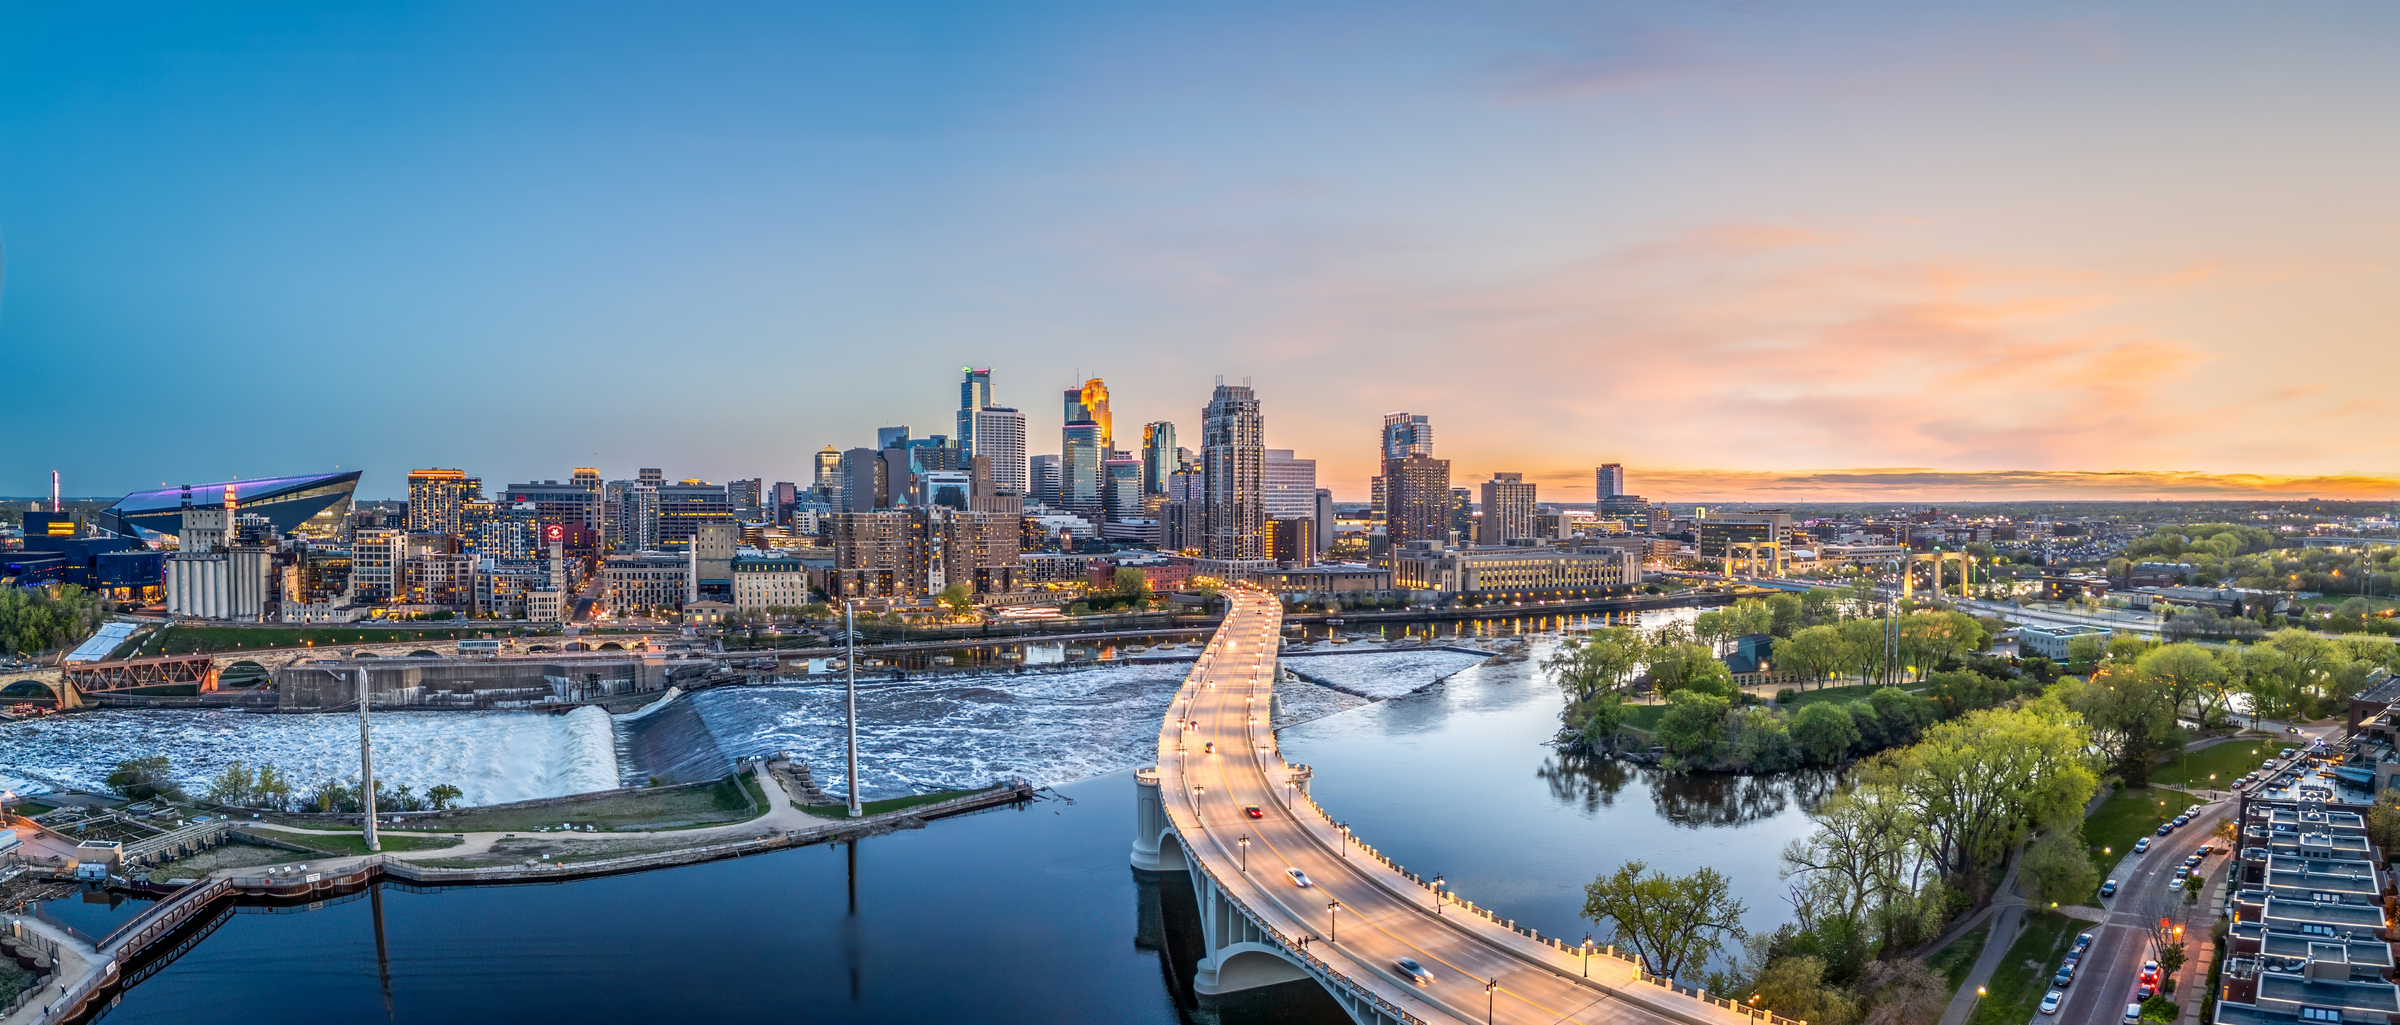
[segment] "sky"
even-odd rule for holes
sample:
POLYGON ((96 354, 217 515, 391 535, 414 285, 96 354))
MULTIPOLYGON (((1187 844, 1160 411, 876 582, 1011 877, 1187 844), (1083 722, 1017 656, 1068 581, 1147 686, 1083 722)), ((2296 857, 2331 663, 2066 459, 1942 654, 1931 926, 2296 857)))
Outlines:
POLYGON ((0 455, 0 494, 101 494, 230 477, 363 468, 362 497, 397 497, 410 467, 458 466, 494 483, 661 466, 672 476, 808 481, 811 452, 870 443, 879 425, 949 434, 961 366, 993 368, 997 401, 1027 410, 1032 451, 1056 451, 1063 388, 1104 377, 1119 425, 1169 419, 1191 438, 1217 375, 1258 388, 1271 444, 1313 458, 1340 500, 1365 499, 1382 412, 1426 413, 1457 483, 1521 471, 1552 501, 1590 501, 1595 464, 1626 463, 1633 492, 1679 500, 2212 496, 2400 497, 2391 432, 2400 359, 2400 63, 2389 59, 2400 10, 2390 3, 1926 4, 582 4, 0 6, 0 368, 18 416, 0 455))

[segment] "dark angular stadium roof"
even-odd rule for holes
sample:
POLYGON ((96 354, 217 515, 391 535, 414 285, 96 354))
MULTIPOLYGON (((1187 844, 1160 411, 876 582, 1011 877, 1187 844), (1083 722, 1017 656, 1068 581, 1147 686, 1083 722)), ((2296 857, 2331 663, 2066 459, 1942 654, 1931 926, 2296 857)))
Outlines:
POLYGON ((265 515, 280 533, 288 533, 318 513, 350 499, 362 471, 239 480, 177 486, 131 493, 100 514, 101 526, 130 534, 134 528, 157 533, 181 534, 184 508, 222 508, 227 487, 232 487, 241 512, 265 515))

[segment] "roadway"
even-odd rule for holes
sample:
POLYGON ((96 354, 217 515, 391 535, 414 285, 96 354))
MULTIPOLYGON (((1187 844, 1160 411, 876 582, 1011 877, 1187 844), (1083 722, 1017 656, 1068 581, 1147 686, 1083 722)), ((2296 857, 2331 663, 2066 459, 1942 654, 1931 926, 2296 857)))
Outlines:
MULTIPOLYGON (((2152 847, 2144 854, 2125 853, 2115 866, 2104 868, 2119 884, 2116 897, 2101 900, 2109 915, 2106 922, 2085 927, 2096 936, 2092 949, 2087 951, 2056 1020, 2062 1025, 2119 1025, 2126 1004, 2140 1002, 2134 994, 2140 964, 2157 956, 2150 930, 2164 916, 2186 925, 2186 952, 2197 956, 2199 943, 2205 941, 2213 915, 2205 904, 2185 904, 2185 890, 2172 885, 2174 871, 2203 843, 2212 843, 2217 851, 2202 862, 2202 871, 2218 873, 2230 862, 2226 841, 2215 836, 2216 823, 2231 813, 2232 800, 2222 799, 2191 810, 2192 822, 2165 837, 2150 836, 2152 847)), ((2056 962, 2044 966, 2044 973, 2056 971, 2056 962)), ((2193 994, 2179 991, 2179 999, 2193 994)))
MULTIPOLYGON (((1560 951, 1453 904, 1437 915, 1433 893, 1376 858, 1357 839, 1345 838, 1308 797, 1287 784, 1291 774, 1265 721, 1272 697, 1281 614, 1274 598, 1245 588, 1229 590, 1230 613, 1173 702, 1159 738, 1160 796, 1189 857, 1202 861, 1226 889, 1288 937, 1307 937, 1310 952, 1405 1011, 1429 1022, 1595 1023, 1734 1022, 1745 1016, 1634 979, 1634 966, 1597 952, 1586 959, 1560 951), (1420 962, 1434 976, 1429 984, 1411 983, 1393 964, 1403 956, 1420 962), (1287 872, 1292 867, 1304 872, 1315 885, 1302 888, 1287 872), (1587 961, 1591 980, 1579 976, 1587 961)), ((1447 806, 1428 808, 1428 814, 1461 814, 1447 806)))

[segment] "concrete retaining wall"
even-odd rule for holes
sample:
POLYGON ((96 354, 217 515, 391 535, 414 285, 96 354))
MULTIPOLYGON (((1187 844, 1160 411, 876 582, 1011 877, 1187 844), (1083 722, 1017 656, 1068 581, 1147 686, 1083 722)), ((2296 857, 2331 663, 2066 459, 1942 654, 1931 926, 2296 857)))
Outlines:
POLYGON ((660 656, 604 660, 553 661, 456 659, 369 659, 298 664, 277 669, 274 676, 281 711, 328 711, 356 707, 357 670, 366 669, 375 707, 476 709, 515 707, 663 690, 668 680, 668 663, 660 656))

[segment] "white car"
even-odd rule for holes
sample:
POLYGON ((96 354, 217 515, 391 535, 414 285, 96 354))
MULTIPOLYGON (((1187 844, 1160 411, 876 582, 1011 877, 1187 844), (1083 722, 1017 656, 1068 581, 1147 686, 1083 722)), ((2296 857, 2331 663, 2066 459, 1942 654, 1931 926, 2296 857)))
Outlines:
POLYGON ((1397 959, 1394 963, 1395 968, 1412 982, 1421 985, 1430 985, 1434 980, 1431 973, 1415 960, 1406 957, 1397 959))
POLYGON ((1304 888, 1313 887, 1313 881, 1300 869, 1293 867, 1286 870, 1297 886, 1304 888))
POLYGON ((2056 1014, 2061 1006, 2064 996, 2063 991, 2054 989, 2047 993, 2040 1003, 2039 1010, 2041 1014, 2056 1014))

